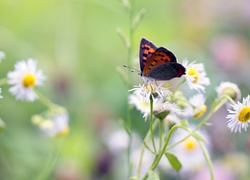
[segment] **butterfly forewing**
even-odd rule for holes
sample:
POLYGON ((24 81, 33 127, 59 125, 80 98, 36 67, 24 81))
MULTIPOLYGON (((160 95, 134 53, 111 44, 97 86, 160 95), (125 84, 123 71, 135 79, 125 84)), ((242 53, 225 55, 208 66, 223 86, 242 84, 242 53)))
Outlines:
POLYGON ((157 67, 158 66, 163 64, 172 62, 175 63, 177 62, 175 55, 170 51, 163 47, 159 47, 161 48, 156 49, 154 53, 150 56, 145 65, 143 69, 143 76, 148 76, 149 73, 152 69, 157 67))
POLYGON ((142 73, 144 68, 144 67, 150 57, 155 51, 157 48, 153 43, 149 41, 144 38, 142 38, 140 45, 140 68, 142 73))

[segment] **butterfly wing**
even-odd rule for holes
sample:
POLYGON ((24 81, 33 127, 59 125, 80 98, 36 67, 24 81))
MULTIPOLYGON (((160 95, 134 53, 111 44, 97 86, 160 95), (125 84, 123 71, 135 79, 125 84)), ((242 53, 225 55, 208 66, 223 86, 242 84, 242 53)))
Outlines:
POLYGON ((176 77, 180 77, 185 74, 186 69, 181 64, 174 62, 169 62, 157 66, 151 69, 151 70, 147 75, 147 77, 154 78, 152 79, 159 80, 170 80, 176 77))
POLYGON ((157 48, 153 43, 149 41, 144 38, 141 39, 140 48, 140 68, 142 73, 144 68, 144 67, 150 57, 155 51, 157 48))
POLYGON ((152 69, 160 65, 171 62, 176 63, 177 61, 175 55, 170 51, 163 47, 159 47, 161 48, 156 49, 152 55, 149 58, 146 62, 142 72, 143 77, 144 76, 150 76, 148 75, 152 69))

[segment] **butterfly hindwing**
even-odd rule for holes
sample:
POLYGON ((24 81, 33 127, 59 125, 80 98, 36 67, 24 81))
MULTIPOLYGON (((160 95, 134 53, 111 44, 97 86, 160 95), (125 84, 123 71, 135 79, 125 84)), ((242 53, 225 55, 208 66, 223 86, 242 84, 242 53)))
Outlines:
POLYGON ((143 72, 144 67, 148 60, 150 56, 154 53, 157 48, 153 43, 149 41, 144 38, 141 39, 140 48, 140 66, 141 72, 143 72))
POLYGON ((158 66, 157 66, 150 71, 147 76, 148 77, 152 78, 156 80, 170 80, 176 77, 180 77, 185 74, 185 69, 181 64, 174 62, 170 62, 162 64, 158 66))
POLYGON ((161 47, 155 50, 155 51, 149 58, 145 64, 144 68, 143 69, 143 74, 144 76, 148 76, 148 74, 151 70, 152 69, 160 65, 171 62, 176 63, 177 61, 175 55, 170 51, 163 47, 161 47))

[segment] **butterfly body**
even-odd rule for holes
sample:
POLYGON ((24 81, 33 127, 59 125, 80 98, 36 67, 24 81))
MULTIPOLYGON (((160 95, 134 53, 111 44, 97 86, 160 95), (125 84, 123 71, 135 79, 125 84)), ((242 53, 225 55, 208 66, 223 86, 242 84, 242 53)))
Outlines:
POLYGON ((147 77, 150 78, 157 80, 170 80, 176 77, 180 77, 185 74, 185 69, 181 64, 177 63, 177 60, 174 54, 170 51, 163 47, 161 47, 157 48, 154 44, 147 40, 143 38, 142 38, 140 46, 140 60, 141 76, 147 77))

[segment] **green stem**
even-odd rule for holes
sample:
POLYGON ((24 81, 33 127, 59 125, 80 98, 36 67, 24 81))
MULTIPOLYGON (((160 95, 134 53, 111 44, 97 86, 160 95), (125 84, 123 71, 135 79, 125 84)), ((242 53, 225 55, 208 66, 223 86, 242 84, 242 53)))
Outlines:
POLYGON ((229 101, 230 101, 231 104, 235 105, 236 104, 234 100, 229 96, 228 95, 224 95, 220 98, 222 99, 223 98, 229 101))
MULTIPOLYGON (((131 8, 129 12, 129 46, 128 48, 127 63, 130 68, 132 64, 131 65, 132 56, 133 44, 134 34, 134 30, 132 26, 133 24, 134 15, 135 7, 135 0, 132 0, 131 3, 131 8)), ((130 81, 132 85, 133 83, 132 74, 130 69, 128 67, 128 73, 129 81, 130 81)))
POLYGON ((174 88, 173 92, 174 92, 178 89, 179 89, 180 86, 186 82, 186 78, 185 78, 174 88))
POLYGON ((40 101, 46 106, 51 109, 53 109, 56 105, 52 102, 45 96, 43 94, 36 90, 37 91, 35 91, 38 96, 40 101))
POLYGON ((42 180, 47 179, 52 170, 55 165, 57 161, 59 156, 59 152, 61 148, 62 141, 63 139, 61 138, 58 143, 57 145, 56 143, 56 148, 53 147, 48 157, 47 162, 43 168, 43 169, 35 180, 42 180))
MULTIPOLYGON (((127 63, 130 68, 131 66, 132 55, 133 45, 133 40, 134 32, 132 26, 134 15, 135 4, 135 0, 132 0, 131 4, 131 8, 129 12, 129 44, 127 58, 127 63)), ((128 177, 130 177, 132 171, 132 167, 130 162, 131 150, 132 143, 131 130, 132 123, 130 110, 128 105, 128 127, 130 131, 129 138, 128 155, 128 169, 129 169, 128 173, 128 177)), ((129 88, 131 88, 131 86, 133 83, 132 74, 130 69, 128 67, 128 77, 130 84, 129 83, 129 88)))
MULTIPOLYGON (((166 149, 171 137, 172 137, 173 132, 178 128, 183 127, 185 126, 178 124, 176 125, 175 125, 171 128, 167 137, 164 145, 160 153, 154 161, 150 167, 148 171, 153 170, 156 168, 162 157, 165 152, 166 149)), ((142 179, 145 180, 146 180, 147 176, 148 178, 148 173, 146 173, 142 179)))
MULTIPOLYGON (((223 103, 218 103, 214 109, 210 109, 212 110, 207 115, 196 127, 193 131, 196 131, 197 130, 205 124, 211 117, 221 106, 225 104, 224 100, 223 103)), ((169 150, 176 146, 177 145, 183 142, 191 136, 191 134, 187 135, 186 137, 179 141, 173 144, 166 149, 169 150)))
POLYGON ((207 162, 209 169, 211 180, 214 180, 214 174, 212 162, 207 150, 203 142, 198 141, 198 143, 199 143, 202 150, 205 158, 207 162))
POLYGON ((150 97, 150 124, 151 138, 154 151, 155 152, 156 152, 156 148, 154 138, 153 123, 153 98, 151 94, 150 97))
MULTIPOLYGON (((140 171, 142 162, 142 158, 144 153, 145 148, 145 144, 142 144, 142 150, 141 148, 140 158, 137 171, 137 179, 140 179, 140 171)), ((151 130, 148 130, 148 131, 144 139, 144 143, 145 141, 146 143, 151 136, 151 130)), ((158 121, 154 121, 154 122, 152 126, 153 130, 153 132, 158 124, 158 121)))
POLYGON ((162 146, 163 132, 162 133, 163 127, 163 120, 162 119, 158 120, 160 121, 159 128, 159 140, 160 138, 159 147, 159 152, 161 150, 162 146))

